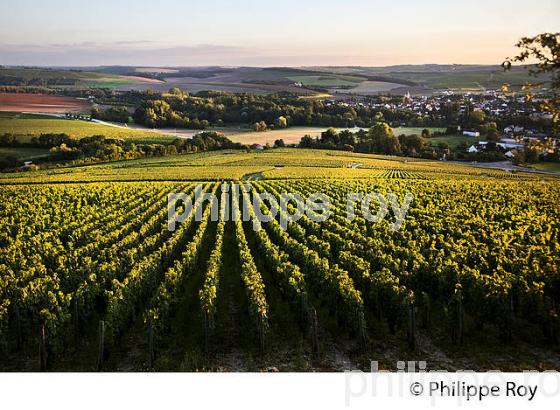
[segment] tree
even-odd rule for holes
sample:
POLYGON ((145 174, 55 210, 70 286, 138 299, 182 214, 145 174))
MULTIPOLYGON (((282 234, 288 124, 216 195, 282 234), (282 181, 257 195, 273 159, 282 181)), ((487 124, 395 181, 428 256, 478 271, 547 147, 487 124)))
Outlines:
POLYGON ((17 167, 19 162, 17 158, 15 156, 9 155, 4 157, 0 157, 0 169, 6 169, 13 168, 17 167))
POLYGON ((104 111, 101 110, 97 107, 92 108, 91 113, 92 118, 97 118, 102 120, 126 123, 129 122, 130 115, 126 106, 113 106, 104 111))
POLYGON ((176 155, 178 153, 175 145, 171 145, 167 146, 167 155, 176 155))
POLYGON ((267 130, 267 124, 263 121, 261 121, 254 124, 254 130, 258 132, 262 132, 267 130))
POLYGON ((527 146, 525 150, 525 162, 528 163, 535 163, 539 161, 539 152, 537 148, 533 146, 527 146))
POLYGON ((525 155, 524 151, 519 151, 515 157, 513 159, 513 161, 512 161, 514 165, 523 165, 525 162, 525 155))
POLYGON ((145 100, 142 104, 135 112, 134 117, 138 123, 142 123, 150 127, 161 126, 167 125, 169 118, 171 118, 173 112, 170 105, 166 101, 160 100, 145 100))
POLYGON ((486 136, 489 141, 494 141, 492 142, 498 141, 500 134, 496 127, 494 126, 489 126, 486 133, 486 136))
MULTIPOLYGON (((560 33, 543 33, 533 37, 524 37, 515 45, 522 50, 518 55, 512 58, 508 58, 502 65, 505 70, 509 70, 514 62, 522 63, 531 62, 536 60, 536 64, 529 67, 529 73, 536 77, 543 74, 550 74, 552 97, 543 100, 540 104, 542 110, 551 114, 556 129, 560 120, 560 33)), ((527 98, 531 100, 532 96, 530 91, 534 88, 539 88, 542 84, 529 84, 525 87, 529 92, 527 98)))
POLYGON ((339 144, 344 145, 350 146, 354 146, 355 144, 355 138, 354 133, 348 130, 342 130, 338 135, 339 140, 339 144))
POLYGON ((0 135, 0 146, 6 147, 10 147, 16 144, 17 143, 17 139, 16 138, 13 134, 9 133, 4 133, 6 134, 0 135))
POLYGON ((428 129, 423 129, 421 133, 421 136, 424 138, 430 138, 431 136, 431 131, 428 129))
POLYGON ((321 133, 321 137, 320 139, 321 143, 326 144, 338 145, 339 141, 337 130, 332 127, 321 133))
POLYGON ((305 137, 302 137, 298 146, 301 148, 311 148, 314 146, 315 142, 315 141, 311 136, 307 135, 303 136, 305 137))
POLYGON ((418 135, 402 135, 398 137, 403 153, 406 155, 414 156, 422 152, 428 145, 428 141, 424 138, 418 135))
POLYGON ((470 114, 470 121, 480 124, 484 122, 485 118, 485 112, 479 109, 474 109, 470 114))
POLYGON ((397 154, 401 152, 401 147, 398 138, 394 136, 393 130, 386 122, 377 122, 368 132, 368 142, 373 152, 391 155, 397 154))
POLYGON ((277 126, 280 128, 286 128, 288 125, 287 119, 283 116, 279 116, 277 120, 277 126))
POLYGON ((188 93, 183 92, 180 88, 176 87, 174 87, 169 90, 169 94, 170 94, 177 97, 183 97, 188 96, 188 93))
POLYGON ((278 139, 274 141, 274 147, 280 148, 285 147, 285 143, 283 139, 278 139))

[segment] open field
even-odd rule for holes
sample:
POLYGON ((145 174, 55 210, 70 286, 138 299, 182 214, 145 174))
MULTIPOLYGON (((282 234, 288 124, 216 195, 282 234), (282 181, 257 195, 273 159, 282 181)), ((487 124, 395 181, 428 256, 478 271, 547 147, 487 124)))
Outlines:
POLYGON ((396 157, 315 150, 277 149, 262 152, 222 151, 0 175, 0 302, 1 370, 32 371, 39 369, 71 371, 262 371, 272 367, 282 371, 317 371, 368 370, 371 360, 379 360, 380 369, 392 369, 396 360, 417 360, 419 351, 431 370, 560 370, 560 353, 552 340, 558 319, 556 312, 532 314, 550 301, 549 309, 555 309, 558 288, 560 179, 556 178, 396 157), (280 229, 281 214, 267 222, 210 220, 211 206, 198 200, 194 204, 202 218, 188 217, 171 232, 168 228, 167 194, 175 192, 193 193, 199 183, 203 192, 215 192, 222 213, 226 208, 224 192, 234 190, 230 183, 259 178, 249 183, 249 193, 231 197, 230 207, 241 210, 250 201, 249 194, 293 192, 305 198, 316 191, 326 194, 332 204, 332 216, 319 224, 306 216, 280 229), (392 230, 396 209, 375 223, 358 209, 352 221, 345 217, 347 193, 394 193, 400 204, 407 193, 413 196, 399 230, 392 230), (39 351, 39 322, 45 327, 44 350, 49 352, 47 361, 39 351))
POLYGON ((126 76, 108 73, 85 71, 78 69, 25 68, 19 67, 7 68, 3 67, 0 70, 0 85, 25 85, 46 86, 69 87, 86 87, 109 88, 118 88, 123 86, 127 86, 147 84, 157 84, 162 81, 136 76, 126 76))
POLYGON ((510 84, 513 89, 520 89, 527 82, 534 81, 534 78, 530 77, 524 68, 518 67, 509 72, 505 72, 499 67, 495 67, 491 69, 484 67, 477 70, 466 70, 457 69, 444 72, 404 73, 390 73, 396 78, 415 82, 433 89, 442 90, 447 89, 461 91, 471 91, 476 92, 485 91, 489 89, 498 89, 504 84, 510 84))
POLYGON ((549 172, 560 173, 560 164, 556 163, 542 162, 539 163, 530 165, 529 168, 536 169, 536 170, 549 172))
POLYGON ((83 82, 84 86, 95 88, 105 88, 120 89, 127 86, 135 86, 139 87, 146 86, 154 86, 165 83, 163 81, 139 76, 120 76, 118 77, 104 77, 92 79, 84 79, 83 82))
POLYGON ((433 145, 444 142, 448 144, 450 148, 456 148, 460 145, 464 143, 470 144, 474 144, 480 141, 484 141, 486 139, 483 137, 474 137, 455 135, 444 135, 446 136, 430 137, 429 140, 433 145))
POLYGON ((233 92, 245 92, 263 94, 287 91, 306 96, 316 96, 317 92, 305 87, 325 89, 332 93, 368 95, 390 92, 399 95, 406 93, 427 95, 439 90, 470 91, 476 92, 499 88, 505 83, 511 84, 513 89, 518 89, 524 84, 532 79, 523 67, 514 67, 510 72, 505 72, 498 66, 470 65, 417 65, 413 66, 371 67, 308 67, 304 69, 240 67, 235 68, 213 67, 178 67, 156 68, 134 67, 109 67, 91 68, 92 71, 36 68, 0 68, 0 85, 34 85, 68 87, 96 87, 115 88, 121 90, 147 90, 166 91, 175 86, 192 93, 209 90, 233 92), (146 78, 135 74, 157 74, 158 79, 146 78), (293 86, 294 82, 303 82, 303 87, 293 86))
POLYGON ((120 127, 116 127, 98 124, 91 122, 66 119, 51 118, 45 117, 41 118, 13 113, 6 113, 0 117, 0 132, 13 134, 23 141, 35 136, 46 133, 65 133, 76 138, 80 138, 95 135, 103 135, 109 138, 119 138, 129 140, 136 143, 158 143, 165 144, 173 141, 174 137, 168 136, 155 132, 147 130, 132 130, 120 127))
POLYGON ((0 147, 0 158, 4 157, 8 157, 8 156, 17 158, 19 160, 23 160, 23 161, 43 156, 48 155, 49 151, 48 149, 36 148, 25 148, 17 147, 19 148, 4 147, 0 147))
POLYGON ((359 94, 360 95, 372 95, 389 92, 393 90, 399 89, 403 87, 403 85, 398 83, 377 81, 363 81, 351 88, 343 90, 334 89, 330 89, 331 92, 359 94))
POLYGON ((313 96, 318 92, 305 87, 325 89, 332 94, 345 94, 370 95, 389 92, 399 95, 406 93, 427 95, 439 90, 471 91, 476 92, 498 88, 505 83, 511 84, 513 89, 517 89, 531 79, 524 67, 515 67, 509 72, 504 72, 499 66, 437 65, 420 65, 416 66, 370 67, 309 67, 305 69, 240 67, 234 68, 212 67, 178 67, 156 68, 132 67, 112 67, 90 68, 95 71, 25 68, 0 68, 0 84, 11 85, 18 84, 69 87, 96 87, 115 88, 121 90, 154 90, 162 92, 175 86, 192 93, 208 90, 264 94, 285 91, 293 92, 305 96, 313 96), (158 79, 146 78, 135 74, 156 74, 158 79), (294 86, 294 82, 301 82, 303 87, 294 86))
MULTIPOLYGON (((157 74, 165 78, 166 83, 156 84, 140 84, 138 88, 145 89, 153 88, 163 91, 173 86, 192 92, 207 90, 265 93, 287 91, 310 95, 316 94, 304 87, 328 89, 332 94, 341 93, 349 93, 361 95, 369 95, 389 92, 400 95, 410 92, 412 94, 430 94, 438 90, 472 91, 476 92, 499 88, 505 83, 511 84, 513 88, 517 89, 531 78, 523 67, 516 67, 505 74, 500 66, 437 65, 420 65, 416 66, 372 67, 308 67, 304 69, 278 68, 255 68, 251 67, 229 68, 177 68, 177 71, 157 74), (293 82, 301 82, 304 88, 294 87, 293 82)), ((133 84, 123 88, 132 90, 138 86, 133 84)))
POLYGON ((356 87, 357 84, 361 83, 364 79, 359 77, 347 76, 343 76, 329 75, 323 74, 325 75, 292 75, 287 78, 295 82, 301 82, 304 86, 319 87, 327 88, 342 87, 356 87))
POLYGON ((348 93, 364 95, 373 95, 386 92, 403 87, 403 84, 387 81, 371 81, 366 78, 358 76, 325 74, 320 75, 300 75, 287 77, 295 82, 300 82, 307 87, 317 87, 330 90, 328 91, 333 94, 338 93, 348 93))
POLYGON ((180 70, 176 69, 168 68, 148 67, 140 67, 135 69, 136 72, 141 73, 147 73, 151 74, 158 73, 168 74, 172 73, 176 73, 180 70))
POLYGON ((91 106, 90 102, 86 99, 60 96, 35 94, 11 93, 0 93, 0 111, 19 112, 59 113, 73 112, 74 113, 89 113, 91 106))
POLYGON ((165 79, 165 83, 155 84, 132 84, 122 87, 123 90, 134 89, 153 89, 164 91, 172 87, 177 87, 192 93, 208 90, 235 92, 246 92, 262 94, 284 91, 288 91, 305 96, 313 96, 317 94, 312 88, 327 89, 332 93, 354 93, 367 95, 399 89, 399 95, 407 91, 402 90, 403 85, 398 79, 376 80, 371 80, 363 76, 334 73, 316 71, 290 68, 258 68, 250 67, 230 68, 209 67, 205 68, 179 68, 173 70, 158 71, 158 76, 165 79), (297 82, 302 83, 303 87, 293 86, 297 82))
POLYGON ((434 132, 445 132, 447 128, 435 127, 394 127, 393 130, 395 135, 399 135, 403 134, 408 135, 421 135, 421 134, 424 129, 428 129, 429 130, 433 133, 434 132))
POLYGON ((320 136, 321 132, 325 131, 328 128, 318 127, 292 127, 284 129, 259 132, 251 131, 233 133, 228 136, 232 141, 247 144, 274 144, 274 141, 278 139, 283 139, 286 144, 297 144, 303 136, 308 135, 315 137, 320 136))
POLYGON ((135 89, 154 89, 160 91, 166 91, 174 86, 191 93, 210 90, 243 93, 243 92, 263 94, 287 91, 303 95, 312 95, 316 92, 303 88, 295 87, 287 76, 300 70, 284 69, 266 69, 246 67, 232 68, 208 67, 204 68, 180 68, 175 72, 161 73, 160 75, 165 79, 165 83, 155 84, 132 84, 120 88, 124 90, 135 89))
MULTIPOLYGON (((269 144, 273 145, 275 140, 279 139, 283 139, 286 144, 297 144, 303 136, 308 135, 312 137, 319 137, 322 132, 326 131, 329 127, 290 127, 285 129, 279 129, 260 132, 239 130, 235 129, 225 130, 226 135, 233 141, 245 144, 269 144)), ((412 127, 394 127, 394 135, 404 134, 409 135, 420 135, 424 128, 412 127)), ((441 132, 446 130, 442 128, 427 127, 433 132, 437 131, 441 132)), ((345 128, 334 128, 340 131, 345 128)), ((359 130, 351 128, 351 132, 359 130)))
POLYGON ((398 94, 402 94, 408 90, 415 94, 422 94, 437 90, 445 90, 481 92, 490 89, 499 89, 503 84, 507 83, 511 85, 513 89, 519 89, 527 82, 535 81, 529 74, 525 67, 513 67, 511 71, 505 72, 500 66, 482 65, 443 65, 430 64, 426 65, 405 65, 382 67, 307 67, 310 70, 362 77, 375 82, 379 77, 383 78, 383 82, 409 82, 408 86, 395 87, 393 91, 398 90, 398 94))

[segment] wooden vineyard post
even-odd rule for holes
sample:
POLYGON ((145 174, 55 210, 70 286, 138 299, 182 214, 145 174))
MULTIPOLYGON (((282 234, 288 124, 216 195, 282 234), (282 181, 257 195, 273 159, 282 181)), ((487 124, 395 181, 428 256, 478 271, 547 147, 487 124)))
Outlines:
POLYGON ((507 327, 507 333, 506 337, 507 339, 507 343, 511 343, 513 341, 513 337, 512 328, 514 321, 514 306, 513 293, 510 289, 509 298, 509 311, 507 327))
POLYGON ((382 320, 382 310, 380 300, 380 293, 379 286, 376 290, 376 308, 377 320, 380 321, 382 320))
POLYGON ((306 313, 308 312, 306 304, 306 296, 304 292, 301 292, 300 295, 300 323, 303 328, 305 328, 306 327, 307 317, 306 313))
POLYGON ((154 363, 155 358, 154 343, 154 332, 153 319, 151 315, 150 314, 148 325, 148 338, 149 360, 149 368, 152 368, 154 363))
POLYGON ((457 305, 458 313, 458 329, 457 342, 460 347, 463 343, 463 335, 464 319, 464 315, 462 298, 462 294, 459 294, 457 305))
MULTIPOLYGON (((552 339, 554 343, 558 343, 558 317, 556 316, 554 316, 552 320, 552 339)), ((556 304, 553 300, 552 304, 553 308, 552 311, 556 312, 557 306, 556 308, 556 304)))
POLYGON ((364 314, 361 310, 358 314, 358 323, 360 339, 361 342, 363 347, 365 348, 367 344, 367 331, 365 319, 364 314))
POLYGON ((21 350, 23 342, 22 333, 21 318, 19 308, 17 304, 16 303, 15 308, 16 332, 17 334, 16 336, 17 350, 21 350))
POLYGON ((422 321, 421 325, 424 329, 428 329, 430 328, 431 318, 431 303, 429 295, 427 293, 423 293, 422 296, 422 310, 423 312, 422 317, 422 321))
POLYGON ((259 339, 260 345, 261 356, 264 356, 265 350, 265 335, 264 322, 262 316, 259 315, 258 324, 259 339))
POLYGON ((99 349, 98 354, 97 371, 102 370, 105 352, 105 324, 103 320, 102 319, 99 323, 99 349))
POLYGON ((209 323, 208 316, 206 312, 204 312, 204 328, 205 348, 205 353, 208 357, 209 349, 209 323))
POLYGON ((316 309, 311 307, 310 312, 310 319, 311 333, 312 345, 312 349, 314 353, 318 353, 318 339, 317 330, 318 330, 316 309))
POLYGON ((43 322, 40 326, 40 370, 43 371, 47 370, 47 356, 46 343, 45 326, 43 322))
POLYGON ((556 306, 553 300, 547 296, 545 296, 543 301, 547 312, 548 312, 545 316, 543 324, 543 331, 546 337, 553 343, 558 343, 558 317, 554 314, 556 306))
POLYGON ((408 346, 410 350, 416 350, 416 327, 415 308, 414 303, 408 303, 408 329, 407 336, 408 346))
POLYGON ((78 339, 79 335, 79 327, 78 306, 78 302, 76 297, 75 295, 72 301, 73 315, 72 313, 73 325, 76 339, 78 339))
POLYGON ((451 332, 451 339, 453 344, 460 346, 463 344, 464 322, 464 314, 463 301, 462 294, 460 289, 456 288, 455 293, 449 303, 448 308, 449 325, 451 332))

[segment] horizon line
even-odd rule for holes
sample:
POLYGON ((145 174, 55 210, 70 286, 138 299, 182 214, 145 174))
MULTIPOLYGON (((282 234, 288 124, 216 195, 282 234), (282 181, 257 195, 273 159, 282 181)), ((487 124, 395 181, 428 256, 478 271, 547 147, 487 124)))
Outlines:
MULTIPOLYGON (((207 68, 211 67, 222 68, 296 68, 311 68, 315 67, 332 68, 383 68, 413 66, 474 66, 501 67, 501 63, 420 63, 377 65, 358 65, 354 64, 350 65, 323 65, 319 64, 315 65, 231 65, 227 64, 219 65, 215 64, 199 65, 162 65, 136 64, 132 65, 126 64, 108 64, 86 65, 66 65, 20 64, 12 64, 0 63, 0 68, 12 67, 16 68, 84 68, 107 67, 124 67, 173 69, 178 68, 207 68)), ((522 67, 536 65, 533 63, 521 64, 515 65, 512 67, 522 67)))

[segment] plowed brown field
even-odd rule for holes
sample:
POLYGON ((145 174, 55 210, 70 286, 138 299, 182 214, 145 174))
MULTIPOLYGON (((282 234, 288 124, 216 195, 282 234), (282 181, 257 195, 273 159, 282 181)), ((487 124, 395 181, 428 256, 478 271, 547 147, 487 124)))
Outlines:
POLYGON ((30 112, 51 113, 58 113, 73 112, 88 113, 90 108, 90 104, 88 100, 70 97, 50 95, 36 94, 10 93, 0 93, 0 111, 30 112))

